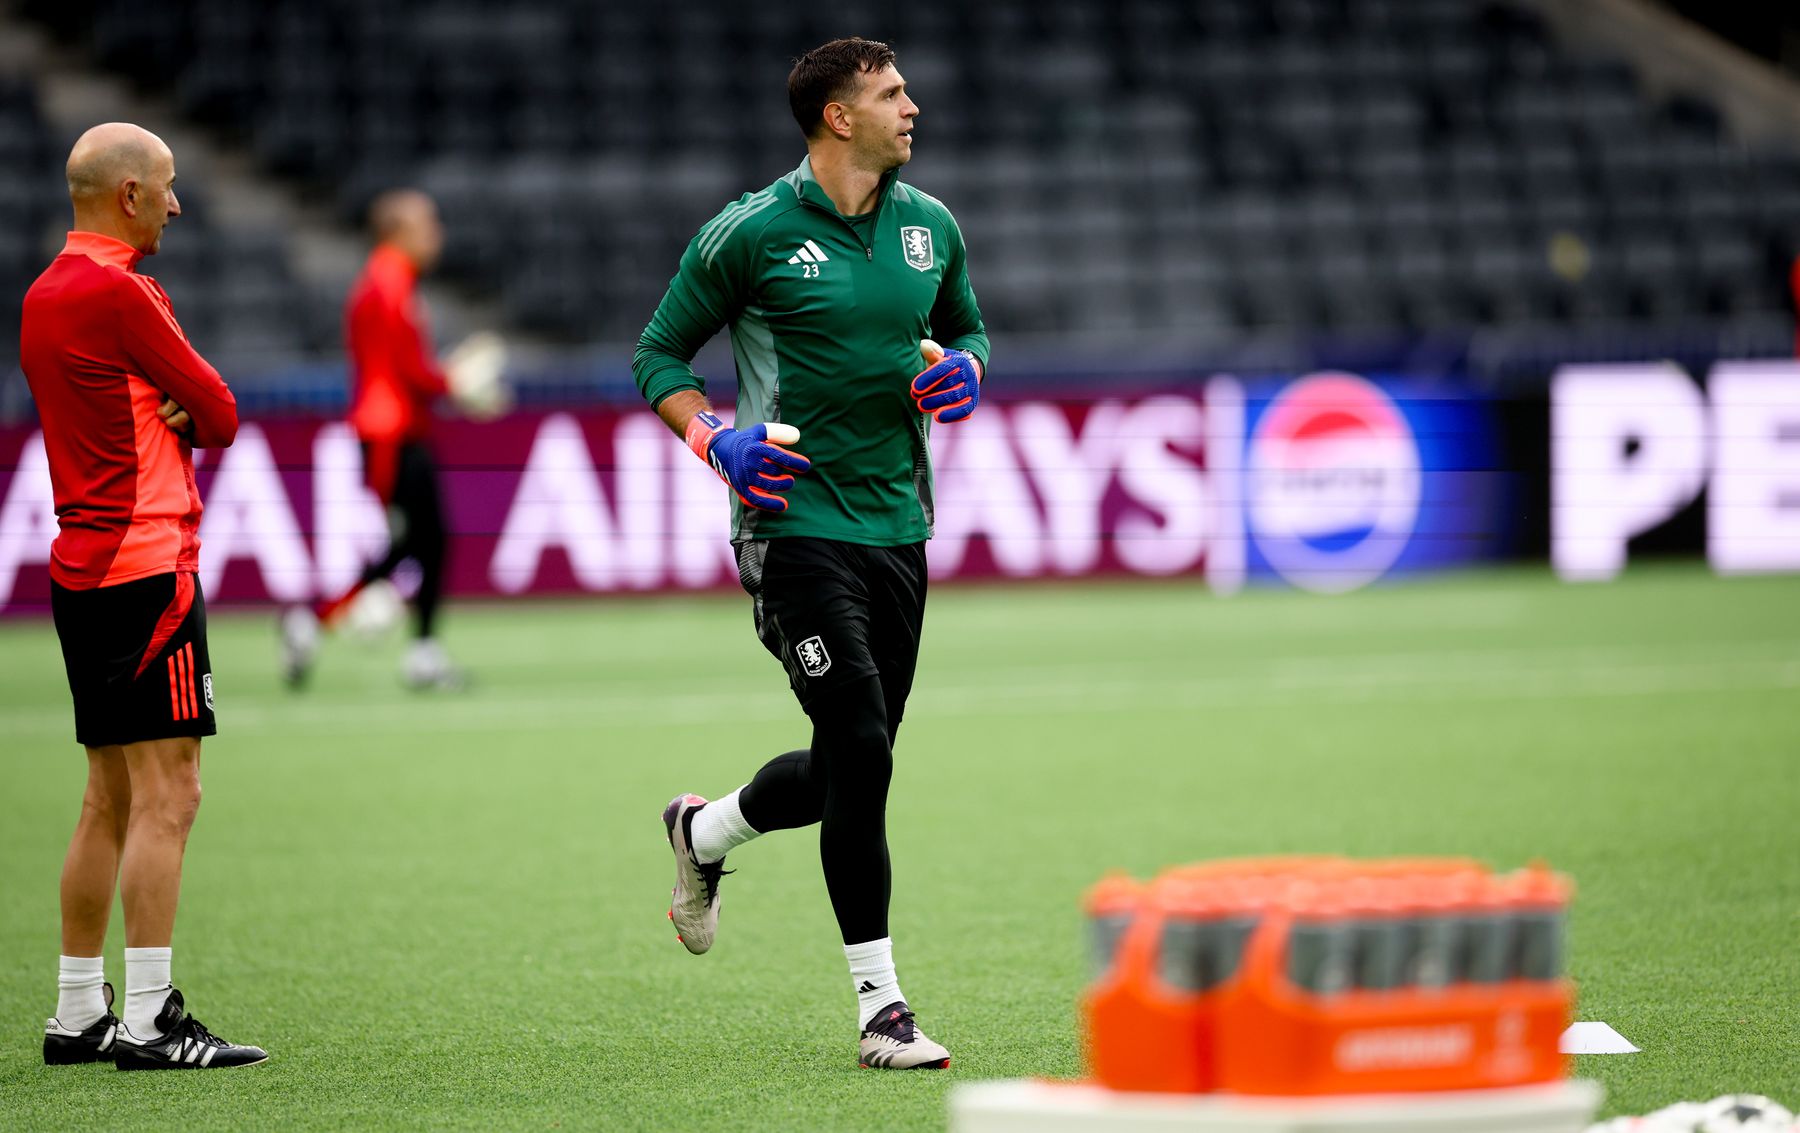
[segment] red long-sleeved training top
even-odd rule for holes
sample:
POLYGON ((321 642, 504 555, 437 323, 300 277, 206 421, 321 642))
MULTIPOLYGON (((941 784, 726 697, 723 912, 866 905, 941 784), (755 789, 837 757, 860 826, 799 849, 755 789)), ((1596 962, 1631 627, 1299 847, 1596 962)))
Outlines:
POLYGON ((26 293, 22 311, 21 363, 40 414, 60 531, 52 546, 50 569, 52 580, 69 589, 92 589, 165 573, 197 570, 201 505, 194 478, 191 448, 230 446, 238 426, 236 401, 217 371, 193 349, 174 317, 169 298, 152 278, 134 272, 141 253, 117 239, 91 232, 70 232, 64 248, 26 293), (178 437, 156 413, 166 396, 175 400, 191 416, 190 438, 178 437))
POLYGON ((352 288, 346 308, 346 341, 350 357, 353 400, 349 421, 361 440, 375 444, 422 440, 429 433, 431 402, 446 391, 445 375, 435 360, 423 315, 416 297, 418 270, 409 258, 395 246, 377 245, 352 288))

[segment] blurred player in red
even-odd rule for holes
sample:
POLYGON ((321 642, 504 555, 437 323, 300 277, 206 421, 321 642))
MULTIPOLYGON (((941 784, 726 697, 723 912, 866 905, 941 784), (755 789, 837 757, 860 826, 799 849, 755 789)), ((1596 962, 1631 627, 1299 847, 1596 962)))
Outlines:
POLYGON ((437 467, 429 445, 433 402, 448 394, 474 416, 498 410, 499 347, 488 335, 463 346, 442 366, 436 358, 417 289, 419 277, 437 263, 445 240, 435 202, 420 190, 402 189, 382 193, 371 205, 368 221, 376 244, 348 299, 345 324, 353 397, 349 420, 361 442, 365 482, 388 510, 391 536, 386 554, 368 565, 351 589, 314 606, 285 610, 281 621, 284 677, 291 686, 303 683, 315 658, 320 629, 333 629, 368 587, 388 580, 403 561, 413 559, 421 572, 413 602, 416 633, 403 662, 403 679, 409 687, 455 689, 465 684, 464 675, 449 659, 435 635, 448 544, 437 467))
MULTIPOLYGON (((1790 293, 1795 304, 1796 312, 1800 314, 1800 257, 1796 257, 1791 267, 1790 274, 1790 293)), ((1800 357, 1800 329, 1796 330, 1795 354, 1800 357)))
POLYGON ((46 1064, 113 1062, 121 1069, 225 1068, 262 1062, 265 1051, 220 1040, 185 1011, 182 994, 171 984, 171 947, 186 843, 200 803, 201 738, 217 733, 204 603, 197 577, 201 502, 194 483, 192 448, 230 446, 238 427, 235 399, 219 375, 190 345, 162 288, 135 267, 159 250, 163 230, 179 209, 172 153, 158 137, 134 125, 108 122, 84 133, 66 163, 75 223, 61 252, 30 288, 23 303, 21 361, 41 419, 60 530, 51 548, 51 605, 74 704, 76 739, 87 749, 88 783, 61 877, 62 946, 57 1013, 45 1026, 46 1064), (126 997, 122 1026, 103 972, 103 948, 116 886, 124 904, 126 997))

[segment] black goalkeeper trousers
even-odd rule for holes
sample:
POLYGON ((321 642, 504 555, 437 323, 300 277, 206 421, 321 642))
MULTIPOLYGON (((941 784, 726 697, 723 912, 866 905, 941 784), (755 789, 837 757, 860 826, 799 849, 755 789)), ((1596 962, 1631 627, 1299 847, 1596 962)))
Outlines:
MULTIPOLYGON (((399 447, 391 487, 386 498, 390 530, 390 543, 382 558, 367 565, 361 576, 360 586, 390 577, 404 560, 412 558, 420 568, 420 583, 413 600, 416 616, 416 636, 423 639, 434 635, 447 555, 447 537, 435 460, 423 442, 407 442, 399 447)), ((374 457, 370 444, 363 444, 365 468, 374 457)))
POLYGON ((924 544, 883 548, 807 538, 784 538, 739 546, 741 580, 754 601, 759 638, 782 662, 813 727, 811 746, 770 759, 744 788, 739 800, 744 820, 759 833, 820 824, 820 857, 827 888, 845 945, 888 937, 891 869, 885 833, 885 808, 893 767, 892 750, 913 680, 926 592, 924 544))

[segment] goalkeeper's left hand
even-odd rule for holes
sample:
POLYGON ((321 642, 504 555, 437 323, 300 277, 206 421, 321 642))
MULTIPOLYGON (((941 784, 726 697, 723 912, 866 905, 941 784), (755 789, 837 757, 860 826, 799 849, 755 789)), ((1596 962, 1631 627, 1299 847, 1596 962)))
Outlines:
POLYGON ((979 402, 982 376, 979 362, 971 353, 959 350, 944 351, 934 342, 928 339, 921 342, 921 352, 929 367, 913 378, 911 392, 920 412, 932 414, 936 421, 947 424, 964 420, 973 414, 979 402))

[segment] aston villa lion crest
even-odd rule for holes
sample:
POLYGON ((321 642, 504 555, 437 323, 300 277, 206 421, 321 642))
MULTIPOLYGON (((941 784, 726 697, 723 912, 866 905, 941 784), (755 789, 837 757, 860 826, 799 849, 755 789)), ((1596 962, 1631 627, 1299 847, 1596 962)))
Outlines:
POLYGON ((815 635, 801 642, 795 649, 805 674, 812 677, 822 676, 831 666, 831 660, 820 636, 815 635))
POLYGON ((912 267, 922 272, 931 269, 934 264, 934 259, 931 232, 929 228, 918 226, 901 227, 901 234, 906 262, 912 267))

